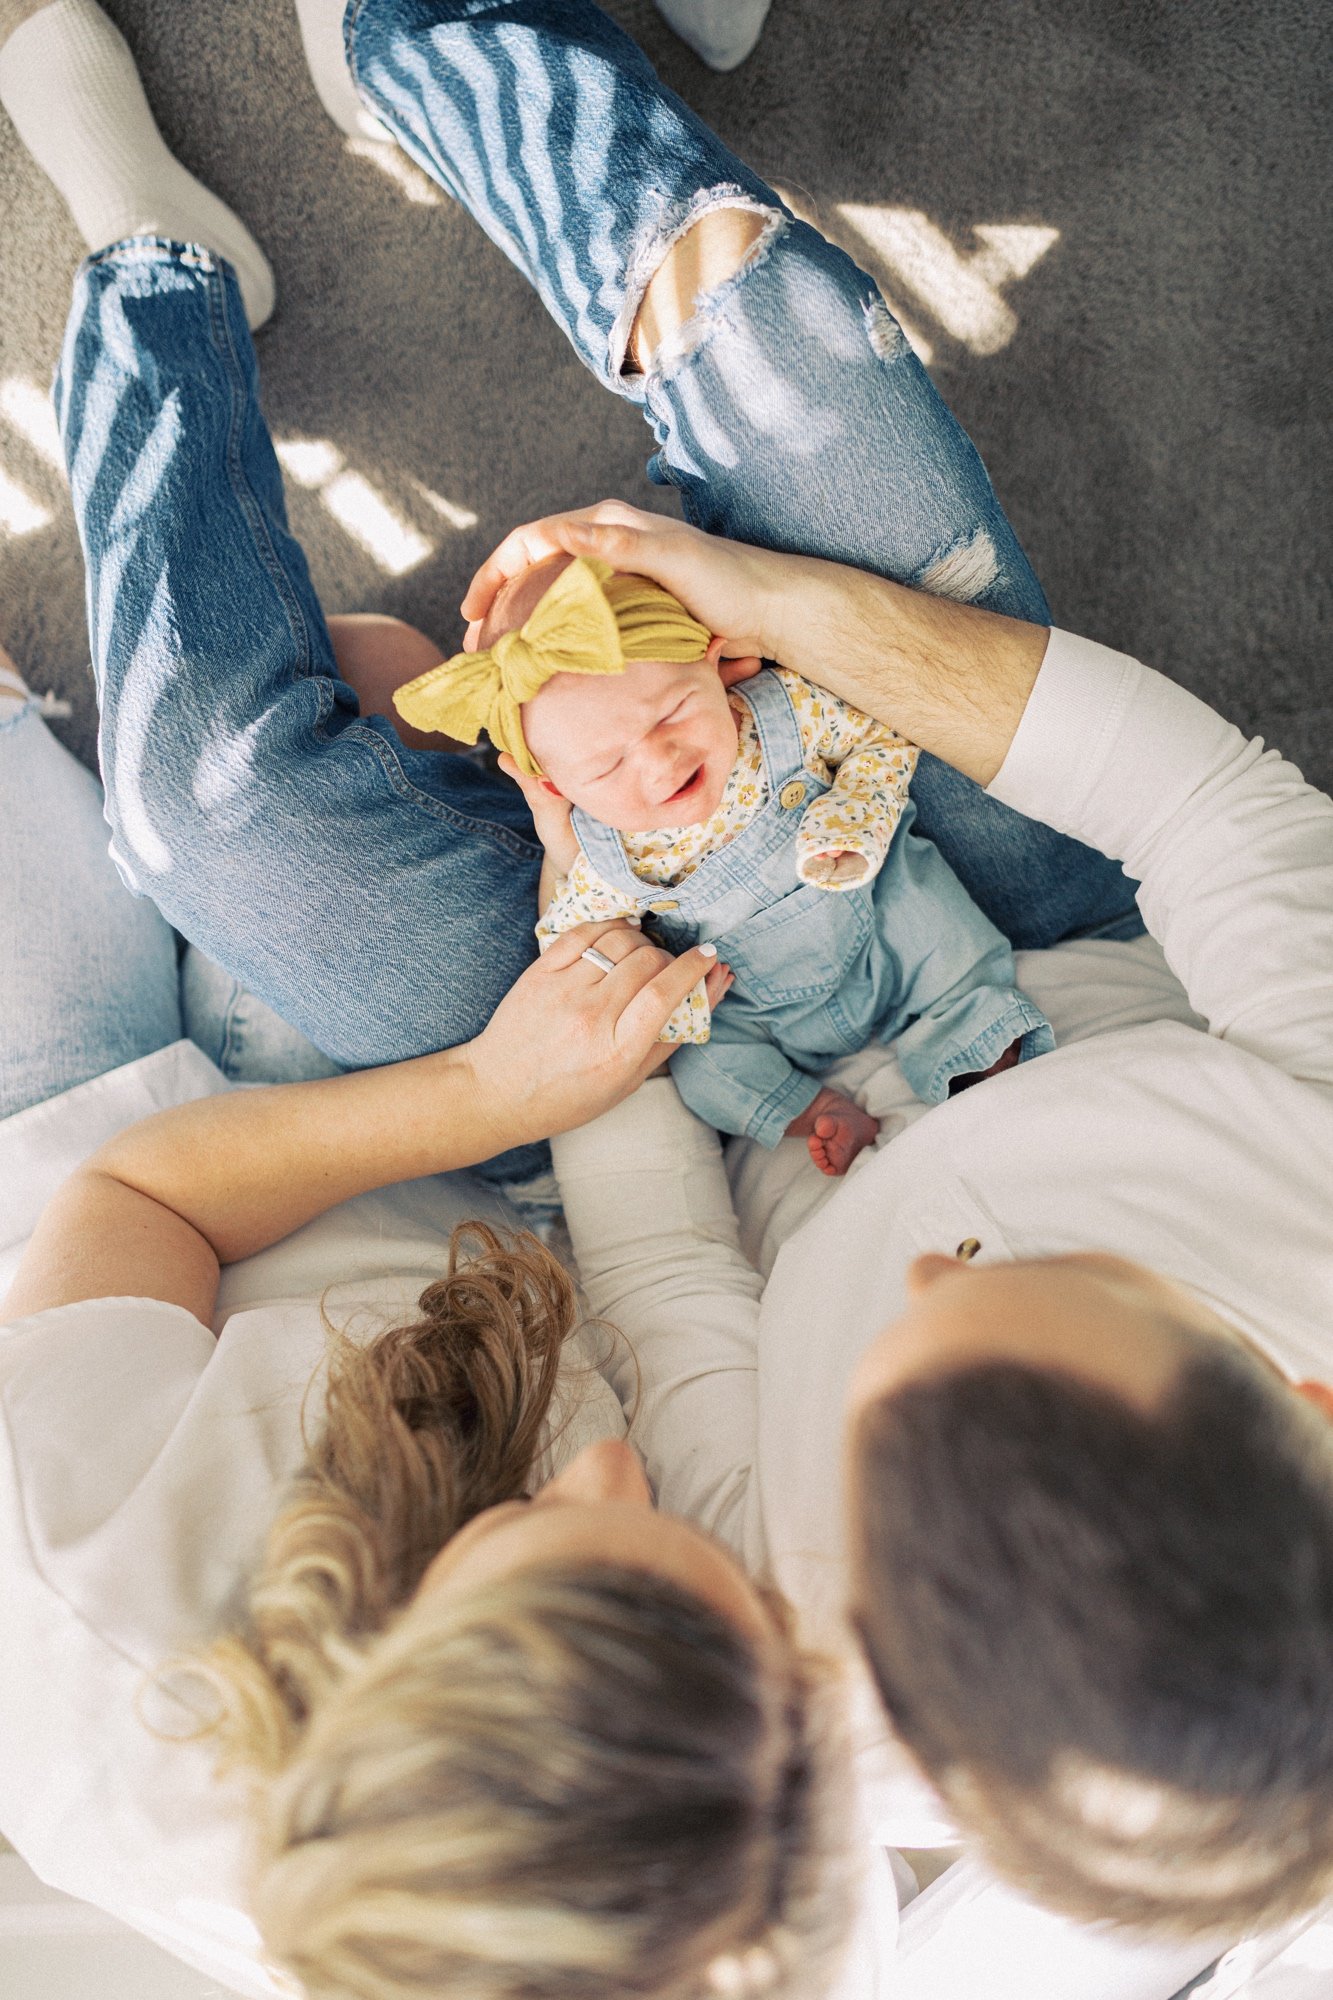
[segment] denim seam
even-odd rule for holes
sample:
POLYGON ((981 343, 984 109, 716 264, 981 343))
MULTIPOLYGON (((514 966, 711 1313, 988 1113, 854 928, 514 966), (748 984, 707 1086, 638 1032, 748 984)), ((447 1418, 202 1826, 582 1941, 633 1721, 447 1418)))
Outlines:
POLYGON ((531 842, 511 830, 464 813, 416 787, 407 776, 393 748, 375 731, 353 721, 332 742, 349 739, 377 756, 386 779, 398 795, 428 815, 451 825, 461 832, 487 837, 521 861, 539 857, 543 851, 538 841, 531 842))
POLYGON ((848 1054, 858 1054, 868 1044, 864 1031, 856 1029, 849 1020, 839 1000, 840 985, 825 1004, 825 1010, 831 1025, 844 1042, 848 1054))
POLYGON ((821 1088, 819 1079, 791 1064, 791 1074, 757 1106, 747 1122, 746 1135, 762 1144, 771 1145, 786 1134, 787 1126, 811 1104, 821 1088), (797 1104, 804 1084, 813 1084, 813 1088, 801 1103, 797 1104))
POLYGON ((226 259, 203 244, 184 238, 174 238, 149 232, 140 232, 122 237, 87 254, 76 271, 76 282, 85 271, 99 266, 110 258, 130 254, 132 259, 141 252, 148 252, 140 261, 171 261, 185 264, 189 269, 215 275, 222 267, 233 268, 226 259))
POLYGON ((1051 1035, 1051 1047, 1055 1043, 1046 1018, 1018 996, 1005 1012, 997 1017, 964 1048, 938 1064, 930 1079, 928 1102, 943 1102, 947 1094, 948 1083, 955 1077, 975 1073, 980 1057, 990 1053, 1000 1035, 1008 1036, 991 1060, 997 1059, 1015 1038, 1014 1028, 1022 1029, 1020 1061, 1032 1059, 1039 1053, 1047 1051, 1028 1048, 1028 1035, 1041 1035, 1042 1030, 1051 1035))
POLYGON ((356 44, 361 15, 364 8, 365 0, 351 0, 345 11, 342 26, 343 45, 348 68, 359 94, 360 86, 356 70, 356 44))
POLYGON ((309 625, 269 533, 268 521, 245 473, 241 448, 243 424, 248 401, 243 371, 226 310, 226 280, 215 265, 207 292, 209 315, 214 334, 213 342, 229 391, 229 415, 226 452, 228 482, 235 502, 250 532, 252 546, 278 597, 296 650, 297 667, 291 678, 311 680, 318 689, 319 711, 312 726, 314 735, 324 738, 323 725, 333 706, 332 684, 326 675, 314 674, 309 625))

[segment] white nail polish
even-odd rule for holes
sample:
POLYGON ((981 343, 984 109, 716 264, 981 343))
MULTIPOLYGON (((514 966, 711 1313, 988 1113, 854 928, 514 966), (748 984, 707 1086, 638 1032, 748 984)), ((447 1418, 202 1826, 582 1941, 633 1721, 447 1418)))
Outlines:
POLYGON ((711 958, 716 958, 718 954, 716 945, 711 943, 704 943, 699 946, 700 952, 704 955, 711 958))

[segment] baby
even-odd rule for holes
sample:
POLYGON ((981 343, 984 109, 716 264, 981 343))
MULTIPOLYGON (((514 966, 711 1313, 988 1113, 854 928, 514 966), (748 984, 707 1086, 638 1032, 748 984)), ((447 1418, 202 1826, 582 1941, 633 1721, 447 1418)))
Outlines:
POLYGON ((907 791, 918 753, 898 734, 782 668, 763 669, 728 691, 718 672, 722 646, 659 586, 590 561, 557 557, 528 571, 502 591, 480 635, 485 649, 458 656, 397 691, 394 703, 407 722, 473 743, 484 726, 515 779, 573 807, 567 850, 547 840, 559 880, 536 931, 541 945, 590 918, 636 917, 674 952, 711 940, 733 975, 724 1003, 713 1012, 701 982, 667 1025, 673 1075, 685 1103, 715 1127, 774 1146, 783 1135, 803 1136, 820 1171, 838 1176, 876 1136, 877 1121, 821 1078, 838 1060, 876 1040, 893 1043, 908 1084, 927 1103, 1054 1046, 1047 1019, 1013 984, 1013 954, 930 842, 909 831, 914 810, 907 791))

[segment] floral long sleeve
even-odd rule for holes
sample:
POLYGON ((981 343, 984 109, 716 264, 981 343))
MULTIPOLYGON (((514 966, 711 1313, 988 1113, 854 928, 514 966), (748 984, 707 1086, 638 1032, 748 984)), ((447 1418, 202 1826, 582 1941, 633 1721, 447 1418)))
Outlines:
POLYGON ((802 732, 809 766, 824 765, 831 788, 810 804, 802 818, 797 837, 796 862, 800 879, 837 893, 862 885, 881 868, 900 822, 919 752, 897 732, 795 676, 784 674, 802 732), (841 864, 836 873, 820 868, 820 861, 835 854, 853 857, 862 865, 841 864))

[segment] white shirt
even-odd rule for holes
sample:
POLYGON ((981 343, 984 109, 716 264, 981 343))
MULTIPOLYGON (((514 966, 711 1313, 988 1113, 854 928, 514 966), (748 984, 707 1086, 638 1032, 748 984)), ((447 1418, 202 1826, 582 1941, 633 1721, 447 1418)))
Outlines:
MULTIPOLYGON (((410 1184, 343 1204, 268 1251, 224 1271, 213 1333, 182 1308, 138 1299, 92 1301, 39 1314, 0 1330, 0 1829, 45 1882, 100 1906, 227 1986, 258 1997, 277 1993, 244 1910, 244 1820, 238 1797, 214 1781, 208 1747, 171 1740, 192 1718, 169 1694, 154 1692, 152 1671, 228 1622, 285 1482, 302 1462, 301 1404, 326 1355, 321 1309, 354 1334, 410 1318, 421 1290, 441 1274, 452 1226, 471 1217, 512 1224, 515 1216, 482 1182, 462 1173, 410 1184)), ((230 1087, 192 1044, 180 1043, 0 1123, 0 1297, 44 1202, 81 1157, 137 1117, 230 1087)), ((595 1438, 625 1434, 620 1407, 574 1342, 557 1396, 550 1470, 595 1438)))
MULTIPOLYGON (((841 1588, 838 1486, 843 1388, 858 1353, 891 1315, 909 1256, 977 1234, 987 1253, 1100 1242, 1187 1277, 1215 1279, 1214 1301, 1289 1357, 1320 1352, 1315 1299, 1333 1277, 1317 1214, 1332 1162, 1333 806, 1190 697, 1122 658, 1057 635, 996 792, 1123 856, 1145 880, 1144 913, 1221 1043, 1207 1041, 1151 946, 1084 945, 1024 957, 1020 974, 1070 1047, 926 1112, 882 1062, 867 1086, 886 1143, 833 1194, 792 1146, 734 1166, 747 1226, 738 1234, 717 1142, 661 1083, 558 1147, 571 1221, 592 1303, 633 1334, 643 1386, 635 1432, 665 1504, 716 1528, 758 1568, 771 1567, 816 1627, 834 1616, 841 1588), (765 1292, 740 1243, 771 1264, 777 1228, 807 1218, 765 1292)), ((232 1988, 271 1995, 243 1906, 242 1818, 202 1749, 154 1737, 142 1718, 148 1672, 222 1623, 299 1451, 299 1395, 323 1354, 317 1299, 336 1280, 331 1309, 389 1311, 435 1274, 452 1221, 493 1211, 493 1198, 464 1176, 361 1198, 223 1277, 219 1341, 179 1307, 110 1300, 55 1310, 0 1331, 0 1575, 5 1579, 0 1668, 0 1827, 45 1880, 104 1907, 232 1988)), ((199 1052, 180 1044, 0 1125, 0 1286, 47 1197, 77 1160, 134 1117, 226 1086, 199 1052)), ((1053 2000, 1057 1964, 1072 2000, 1164 2000, 1198 1966, 1147 1960, 1021 1907, 1016 1931, 1000 1891, 972 1884, 991 2000, 1001 1952, 1021 1936, 1013 1973, 1053 2000)), ((872 1840, 924 1845, 948 1835, 928 1792, 867 1750, 863 1813, 872 1840)), ((890 1960, 892 1902, 882 1874, 842 1990, 916 1998, 890 1960)), ((560 1453, 617 1421, 594 1409, 560 1453)), ((965 1991, 929 1952, 933 1995, 965 1991)), ((169 1703, 156 1702, 148 1718, 175 1727, 169 1703)))
MULTIPOLYGON (((890 1054, 868 1053, 834 1074, 885 1120, 879 1146, 834 1188, 809 1165, 802 1142, 732 1148, 731 1177, 743 1226, 732 1227, 719 1144, 662 1082, 555 1146, 570 1230, 590 1303, 629 1335, 643 1379, 642 1418, 633 1429, 665 1504, 705 1522, 786 1590, 816 1640, 837 1642, 844 1585, 840 1462, 848 1381, 863 1350, 903 1310, 905 1270, 915 1256, 979 1238, 982 1260, 1105 1248, 1185 1283, 1297 1375, 1333 1375, 1333 802, 1182 689, 1126 657, 1057 632, 993 794, 1120 859, 1141 882, 1140 904, 1152 938, 1132 945, 1078 944, 1019 956, 1019 980, 1054 1021, 1058 1050, 933 1109, 912 1105, 890 1054), (771 1274, 763 1285, 741 1250, 771 1274)), ((875 1840, 924 1847, 949 1838, 948 1822, 863 1692, 865 1812, 875 1840)), ((1169 1984, 1120 1987, 1110 1975, 1098 1991, 1173 1992, 1169 1984)))

